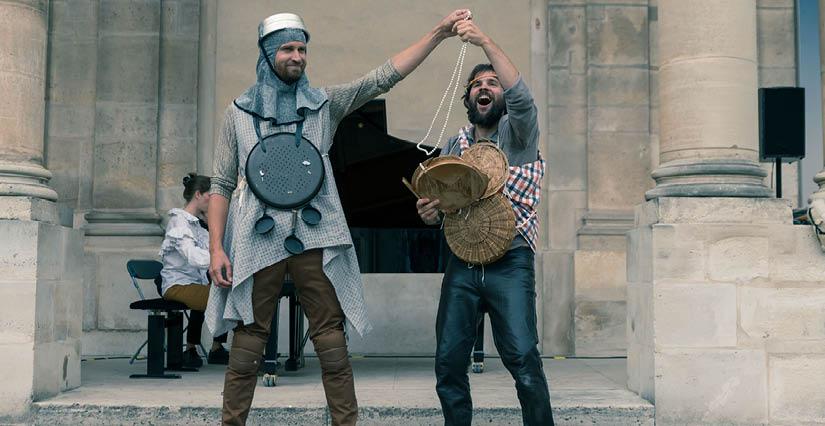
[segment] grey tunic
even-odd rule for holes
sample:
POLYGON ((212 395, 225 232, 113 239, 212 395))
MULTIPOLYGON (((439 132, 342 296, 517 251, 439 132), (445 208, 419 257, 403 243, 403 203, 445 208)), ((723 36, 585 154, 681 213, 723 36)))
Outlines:
MULTIPOLYGON (((252 282, 254 273, 291 256, 283 246, 283 239, 291 233, 292 212, 268 208, 257 199, 246 184, 244 167, 249 153, 257 142, 252 116, 239 109, 233 104, 227 108, 223 128, 215 147, 214 170, 211 193, 218 194, 230 199, 224 242, 224 248, 233 266, 233 287, 229 290, 212 285, 206 312, 206 322, 212 334, 219 335, 231 329, 240 321, 247 325, 254 322, 252 307, 252 282), (264 236, 254 232, 254 224, 266 211, 275 221, 275 228, 264 236)), ((366 314, 360 270, 337 191, 328 155, 336 128, 344 117, 371 99, 389 90, 402 78, 389 61, 351 83, 323 88, 329 100, 319 110, 307 112, 302 135, 314 144, 322 154, 326 175, 322 188, 310 204, 321 212, 323 219, 319 225, 310 228, 298 219, 296 234, 304 243, 306 250, 323 248, 323 270, 332 283, 347 320, 347 325, 363 335, 370 331, 371 327, 366 314)), ((295 124, 271 126, 269 122, 261 121, 261 130, 264 135, 282 131, 295 132, 295 124)))

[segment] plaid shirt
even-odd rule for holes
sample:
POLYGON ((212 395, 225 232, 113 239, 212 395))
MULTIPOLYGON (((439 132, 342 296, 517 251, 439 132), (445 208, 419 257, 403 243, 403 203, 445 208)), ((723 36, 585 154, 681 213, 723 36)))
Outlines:
MULTIPOLYGON (((516 228, 528 243, 531 248, 535 253, 538 236, 539 221, 535 212, 540 200, 541 181, 544 175, 545 161, 539 152, 537 161, 519 166, 509 166, 509 176, 502 191, 510 201, 516 217, 516 228)), ((473 130, 472 126, 468 125, 459 130, 457 139, 461 152, 470 147, 470 136, 473 130)))

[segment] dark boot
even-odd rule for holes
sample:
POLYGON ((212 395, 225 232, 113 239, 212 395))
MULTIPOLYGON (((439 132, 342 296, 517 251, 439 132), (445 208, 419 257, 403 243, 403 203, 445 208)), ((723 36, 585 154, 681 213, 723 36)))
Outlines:
POLYGON ((182 366, 186 368, 192 368, 197 369, 203 367, 203 361, 199 354, 198 355, 197 348, 193 347, 184 351, 182 358, 182 366))
POLYGON ((229 357, 229 352, 222 346, 217 349, 210 351, 207 358, 207 362, 210 364, 228 365, 229 357))

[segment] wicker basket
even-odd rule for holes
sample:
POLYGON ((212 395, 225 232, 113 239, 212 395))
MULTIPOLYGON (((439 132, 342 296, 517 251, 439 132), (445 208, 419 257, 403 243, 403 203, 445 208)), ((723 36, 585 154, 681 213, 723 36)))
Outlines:
POLYGON ((436 199, 440 200, 439 209, 449 213, 466 207, 481 198, 488 184, 488 179, 484 173, 457 156, 444 156, 434 158, 423 163, 416 170, 413 175, 412 185, 416 193, 423 198, 436 199))
POLYGON ((454 213, 445 215, 444 224, 444 231, 447 243, 454 254, 462 260, 472 264, 487 264, 495 261, 502 257, 510 247, 515 236, 515 214, 508 199, 501 192, 477 202, 466 208, 454 213))
POLYGON ((462 153, 460 157, 480 170, 489 178, 489 182, 485 192, 482 198, 486 198, 501 191, 507 181, 509 174, 509 167, 508 160, 504 152, 493 144, 488 142, 480 142, 473 145, 462 153))

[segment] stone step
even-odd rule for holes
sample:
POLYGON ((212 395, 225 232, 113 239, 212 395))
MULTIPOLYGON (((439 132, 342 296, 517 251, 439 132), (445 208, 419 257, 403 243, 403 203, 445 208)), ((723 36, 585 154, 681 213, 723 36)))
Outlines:
MULTIPOLYGON (((182 373, 182 379, 170 380, 148 379, 129 379, 127 375, 145 370, 145 363, 138 362, 130 366, 125 359, 83 362, 83 386, 50 399, 34 403, 29 422, 35 424, 61 425, 66 424, 102 425, 182 425, 216 424, 219 419, 224 366, 205 365, 198 373, 182 373)), ((550 383, 554 417, 557 425, 654 425, 654 407, 625 388, 625 359, 567 360, 545 359, 544 366, 550 383)), ((353 363, 359 406, 359 425, 443 425, 441 410, 434 388, 433 358, 353 358, 353 363)), ((330 425, 316 359, 307 357, 307 366, 299 371, 282 373, 276 387, 257 386, 253 406, 248 425, 330 425)), ((483 374, 470 374, 474 408, 473 424, 504 425, 522 425, 521 414, 512 379, 498 359, 487 358, 483 374)))
MULTIPOLYGON (((221 412, 219 407, 151 407, 129 406, 59 405, 37 403, 32 414, 32 423, 39 425, 196 425, 218 424, 221 412)), ((613 425, 617 426, 654 425, 653 406, 623 407, 596 407, 581 406, 554 408, 555 425, 613 425)), ((444 424, 440 408, 378 407, 359 407, 359 425, 380 426, 414 426, 428 425, 439 426, 444 424)), ((326 407, 267 407, 252 409, 247 425, 331 425, 326 407)), ((500 425, 522 425, 520 408, 515 407, 491 407, 474 409, 473 424, 500 425)))

